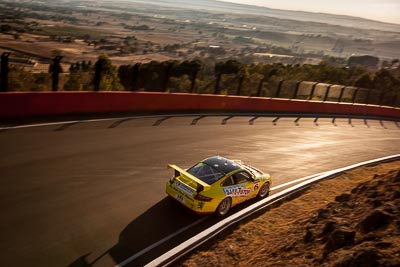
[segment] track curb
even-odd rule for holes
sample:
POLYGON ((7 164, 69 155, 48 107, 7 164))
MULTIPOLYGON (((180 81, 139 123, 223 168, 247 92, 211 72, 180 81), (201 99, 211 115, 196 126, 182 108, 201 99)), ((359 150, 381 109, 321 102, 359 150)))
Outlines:
MULTIPOLYGON (((400 159, 400 154, 388 156, 359 163, 345 167, 325 172, 325 173, 314 178, 307 180, 264 199, 230 216, 184 242, 178 246, 172 249, 145 265, 146 267, 161 266, 167 266, 172 264, 185 255, 201 245, 216 235, 249 216, 258 212, 274 204, 277 204, 300 192, 304 191, 312 185, 323 180, 333 178, 341 174, 346 171, 352 170, 361 167, 369 166, 394 161, 400 159)), ((129 263, 128 259, 116 266, 122 267, 129 263)))

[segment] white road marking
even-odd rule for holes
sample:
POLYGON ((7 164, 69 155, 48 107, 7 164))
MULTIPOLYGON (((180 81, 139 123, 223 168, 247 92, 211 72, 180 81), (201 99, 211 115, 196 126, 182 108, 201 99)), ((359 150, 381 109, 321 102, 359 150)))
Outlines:
MULTIPOLYGON (((8 126, 0 127, 0 131, 3 130, 19 129, 36 127, 49 126, 78 123, 91 122, 97 122, 127 119, 153 118, 164 117, 185 117, 212 116, 216 117, 235 116, 246 117, 250 116, 267 117, 277 117, 273 122, 278 119, 282 117, 298 117, 302 115, 305 117, 316 117, 325 118, 324 116, 318 116, 317 114, 284 114, 286 115, 272 113, 270 114, 244 113, 237 114, 235 113, 203 113, 192 114, 169 114, 147 115, 141 115, 126 117, 118 117, 98 119, 87 119, 68 121, 64 121, 48 123, 31 124, 15 126, 8 126)), ((350 115, 326 115, 326 118, 334 117, 333 119, 339 118, 355 117, 350 115)), ((383 118, 375 118, 377 119, 397 122, 399 119, 383 118)), ((357 119, 366 118, 361 116, 360 118, 356 117, 357 119)), ((368 119, 374 119, 372 116, 368 119)))
POLYGON ((126 259, 122 262, 115 266, 116 267, 122 267, 128 264, 132 261, 151 250, 156 247, 176 236, 185 231, 204 221, 209 217, 207 216, 206 216, 188 225, 173 233, 153 244, 151 245, 139 252, 126 259))
POLYGON ((13 129, 30 128, 37 127, 50 126, 68 124, 80 123, 87 122, 96 122, 109 121, 125 119, 133 119, 146 118, 167 117, 174 116, 172 115, 151 115, 147 116, 143 116, 123 117, 108 118, 100 119, 89 119, 85 120, 65 121, 55 122, 51 123, 31 124, 17 126, 1 127, 0 130, 8 130, 13 129))
MULTIPOLYGON (((10 126, 0 127, 0 130, 6 130, 26 128, 49 126, 68 124, 82 123, 93 122, 98 122, 118 120, 126 120, 135 119, 148 118, 171 117, 189 117, 208 116, 226 116, 230 114, 226 114, 220 113, 222 114, 209 113, 211 114, 170 114, 148 115, 142 115, 126 117, 118 117, 98 119, 87 119, 68 121, 64 121, 48 123, 31 124, 15 126, 10 126)), ((237 115, 240 116, 247 116, 244 112, 243 114, 237 115)), ((251 114, 247 115, 251 117, 251 114)))
MULTIPOLYGON (((148 115, 142 115, 126 117, 118 117, 98 119, 86 119, 70 121, 64 121, 48 123, 31 124, 15 126, 10 126, 0 127, 0 130, 9 130, 14 129, 29 128, 46 126, 50 126, 68 124, 80 123, 91 122, 100 122, 104 121, 123 120, 147 118, 171 117, 192 117, 197 116, 195 117, 202 116, 226 116, 229 114, 222 114, 224 113, 218 114, 211 113, 209 114, 170 114, 148 115)), ((239 116, 246 116, 246 113, 238 115, 239 116)))
POLYGON ((271 191, 276 190, 289 185, 303 181, 314 178, 315 177, 325 174, 327 172, 322 172, 320 173, 319 173, 308 176, 291 181, 283 184, 281 184, 277 186, 273 187, 270 189, 271 191))

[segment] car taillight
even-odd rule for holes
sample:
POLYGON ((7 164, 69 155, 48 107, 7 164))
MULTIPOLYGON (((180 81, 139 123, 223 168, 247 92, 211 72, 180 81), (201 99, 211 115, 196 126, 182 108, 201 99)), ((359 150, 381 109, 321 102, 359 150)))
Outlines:
POLYGON ((199 201, 201 201, 208 202, 212 200, 212 198, 200 195, 201 194, 197 194, 194 198, 199 201))

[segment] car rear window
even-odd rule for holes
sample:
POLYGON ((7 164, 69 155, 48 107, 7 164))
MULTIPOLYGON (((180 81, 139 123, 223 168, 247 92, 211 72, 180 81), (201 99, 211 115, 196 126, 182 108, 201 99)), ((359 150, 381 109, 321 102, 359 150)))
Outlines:
POLYGON ((193 175, 206 183, 210 185, 214 183, 223 177, 225 174, 217 169, 202 162, 201 162, 190 168, 187 172, 193 175))

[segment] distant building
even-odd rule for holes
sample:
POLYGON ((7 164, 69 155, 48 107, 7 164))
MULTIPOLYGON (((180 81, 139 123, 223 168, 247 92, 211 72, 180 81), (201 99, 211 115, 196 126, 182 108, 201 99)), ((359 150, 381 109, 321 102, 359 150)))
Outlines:
POLYGON ((364 56, 351 56, 348 60, 348 66, 350 67, 361 66, 370 69, 374 70, 378 68, 379 60, 379 58, 374 56, 366 55, 362 55, 364 56))
MULTIPOLYGON (((13 66, 21 68, 25 71, 32 73, 38 74, 43 73, 49 73, 50 68, 50 64, 48 63, 36 62, 38 61, 28 59, 20 58, 12 58, 12 60, 10 60, 10 65, 13 66)), ((61 72, 64 73, 69 73, 69 69, 70 65, 69 64, 61 63, 61 72)))

